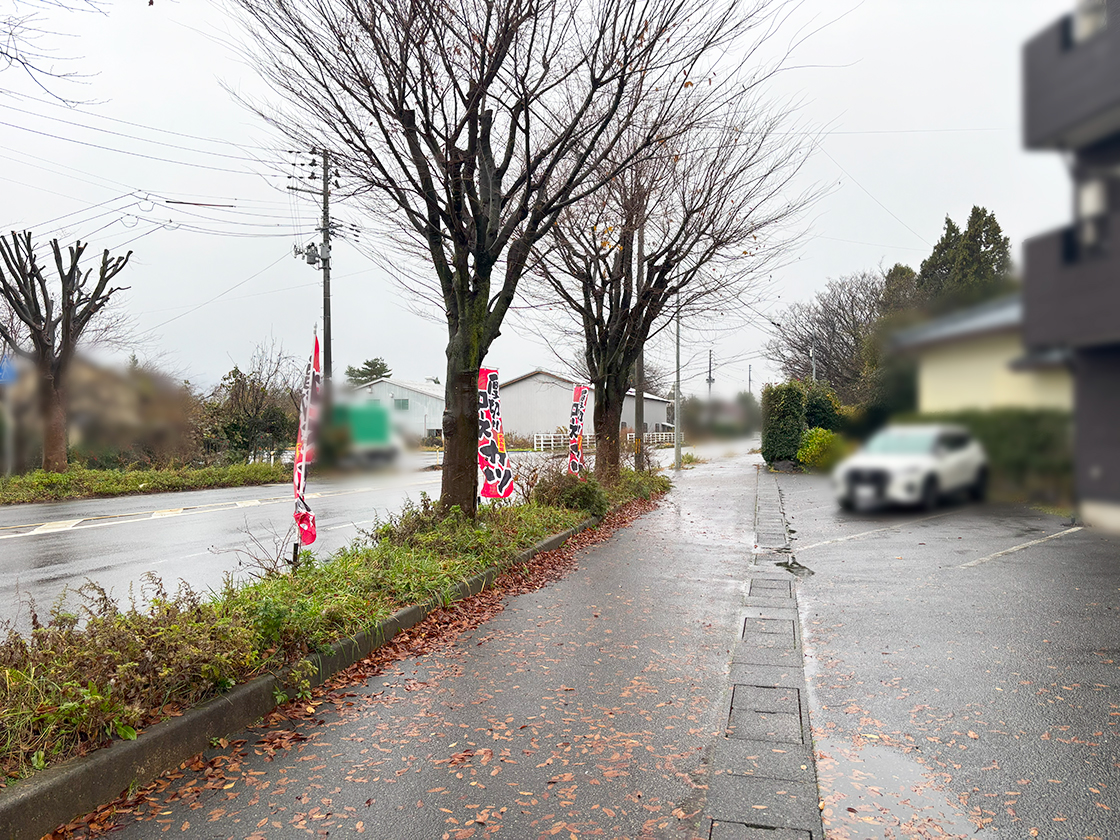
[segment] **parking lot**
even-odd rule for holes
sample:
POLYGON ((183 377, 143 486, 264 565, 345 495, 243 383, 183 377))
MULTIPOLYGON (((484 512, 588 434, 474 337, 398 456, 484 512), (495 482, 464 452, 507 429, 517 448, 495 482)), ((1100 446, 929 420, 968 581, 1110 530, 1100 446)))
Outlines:
POLYGON ((1070 524, 1069 519, 1013 505, 950 503, 928 513, 903 509, 842 513, 824 480, 805 475, 778 476, 793 554, 803 576, 799 595, 825 824, 831 838, 979 836, 1077 838, 1114 838, 1120 804, 1120 776, 1118 662, 1120 658, 1120 556, 1116 539, 1070 524))

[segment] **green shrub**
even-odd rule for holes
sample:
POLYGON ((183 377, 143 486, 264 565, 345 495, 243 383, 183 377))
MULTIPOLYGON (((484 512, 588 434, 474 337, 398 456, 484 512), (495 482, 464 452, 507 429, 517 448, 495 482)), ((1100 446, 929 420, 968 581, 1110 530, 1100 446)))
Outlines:
POLYGON ((846 455, 849 448, 845 439, 839 434, 830 430, 821 428, 809 428, 803 433, 800 447, 797 453, 797 461, 807 468, 817 471, 829 471, 846 455))
POLYGON ((634 499, 648 500, 655 495, 662 494, 670 490, 671 482, 667 477, 650 471, 635 471, 625 467, 620 473, 618 480, 610 491, 611 499, 618 505, 634 499))
POLYGON ((960 412, 901 416, 894 418, 894 422, 909 423, 955 423, 966 427, 983 445, 988 456, 993 490, 1003 496, 1065 504, 1072 500, 1073 482, 1073 418, 1069 412, 1053 409, 1024 409, 1004 408, 985 411, 976 410, 960 412))
POLYGON ((96 470, 74 465, 64 473, 51 473, 40 470, 25 474, 0 479, 0 504, 49 501, 101 496, 111 496, 278 483, 291 480, 291 467, 280 464, 255 463, 193 469, 126 469, 96 470))
POLYGON ((606 491, 598 481, 592 477, 581 479, 569 473, 557 471, 540 479, 533 491, 533 499, 539 504, 562 507, 567 509, 584 511, 594 516, 604 516, 610 508, 610 499, 606 491))
POLYGON ((805 423, 808 428, 820 428, 830 431, 841 431, 840 402, 831 386, 826 382, 819 380, 814 381, 810 380, 797 382, 804 395, 805 403, 805 423))
POLYGON ((795 383, 782 383, 764 385, 762 396, 762 411, 763 419, 761 453, 767 463, 795 459, 801 443, 801 438, 805 423, 805 406, 803 390, 795 383))

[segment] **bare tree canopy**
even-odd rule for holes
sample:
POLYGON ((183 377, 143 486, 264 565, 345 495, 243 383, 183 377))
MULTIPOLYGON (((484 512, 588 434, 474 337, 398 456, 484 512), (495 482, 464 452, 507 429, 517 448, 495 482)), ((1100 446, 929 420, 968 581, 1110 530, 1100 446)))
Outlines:
POLYGON ((59 58, 48 43, 59 35, 49 20, 52 15, 59 12, 98 11, 101 6, 100 0, 2 0, 0 15, 0 69, 20 69, 39 87, 53 96, 58 96, 48 85, 51 80, 73 78, 74 73, 59 69, 59 58))
POLYGON ((832 385, 842 402, 850 405, 859 402, 866 396, 860 391, 866 371, 875 364, 878 354, 878 328, 884 313, 884 274, 868 271, 849 275, 833 280, 811 301, 790 305, 774 323, 777 335, 766 346, 766 357, 778 364, 786 378, 808 380, 812 377, 814 358, 816 365, 816 377, 832 385))
POLYGON ((791 182, 808 154, 808 143, 783 129, 786 113, 741 103, 707 122, 692 125, 664 144, 658 156, 630 164, 600 192, 565 210, 547 240, 538 248, 539 270, 552 294, 574 315, 583 344, 587 369, 596 388, 597 473, 608 481, 617 471, 621 409, 634 364, 647 340, 670 322, 678 308, 708 314, 737 311, 750 296, 752 283, 772 269, 789 250, 788 226, 813 197, 793 190, 791 182))
POLYGON ((113 279, 124 269, 131 255, 111 257, 108 249, 103 252, 95 281, 90 285, 93 269, 82 271, 80 263, 88 243, 75 242, 64 255, 57 239, 50 243, 59 285, 57 293, 52 290, 34 248, 31 232, 13 233, 10 240, 0 238, 0 257, 4 265, 0 272, 0 296, 25 329, 24 337, 12 331, 0 319, 0 337, 13 352, 33 362, 38 378, 40 410, 44 425, 43 469, 58 472, 65 471, 67 464, 66 418, 63 379, 84 332, 117 292, 124 288, 109 286, 113 279))
POLYGON ((751 27, 768 25, 768 0, 726 0, 699 13, 679 0, 480 0, 229 0, 245 22, 259 72, 287 102, 286 108, 257 108, 294 143, 328 150, 355 194, 363 197, 375 222, 422 254, 448 328, 443 502, 473 513, 476 504, 477 372, 490 346, 498 336, 534 246, 567 207, 586 198, 631 163, 651 156, 678 126, 706 118, 716 97, 707 92, 717 63, 751 27), (620 154, 620 144, 641 123, 643 136, 620 154))

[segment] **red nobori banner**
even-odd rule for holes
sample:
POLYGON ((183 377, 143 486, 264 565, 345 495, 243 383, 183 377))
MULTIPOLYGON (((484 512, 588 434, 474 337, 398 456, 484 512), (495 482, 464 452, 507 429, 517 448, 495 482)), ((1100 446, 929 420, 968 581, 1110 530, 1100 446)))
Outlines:
POLYGON ((479 412, 478 460, 483 478, 481 496, 485 498, 507 498, 512 495, 514 482, 505 445, 500 413, 498 370, 482 368, 479 373, 478 388, 479 412))
POLYGON ((312 356, 307 368, 301 405, 300 418, 294 462, 293 484, 295 499, 295 509, 294 516, 302 545, 309 545, 316 540, 316 527, 314 514, 306 503, 305 494, 308 468, 315 458, 315 439, 318 427, 320 395, 322 382, 319 358, 319 343, 316 335, 312 356))
POLYGON ((574 389, 569 432, 569 449, 568 472, 581 478, 585 478, 585 467, 582 448, 585 412, 591 389, 586 385, 576 385, 574 389))

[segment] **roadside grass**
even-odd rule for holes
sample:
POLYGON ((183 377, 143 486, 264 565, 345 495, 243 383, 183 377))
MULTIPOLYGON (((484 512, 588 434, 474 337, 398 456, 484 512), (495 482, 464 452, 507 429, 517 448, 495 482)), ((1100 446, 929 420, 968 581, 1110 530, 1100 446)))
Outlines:
POLYGON ((51 473, 40 470, 22 475, 0 478, 0 504, 41 502, 93 497, 100 497, 280 483, 291 480, 291 465, 258 463, 193 469, 93 470, 75 466, 62 473, 51 473))
MULTIPOLYGON (((266 672, 279 670, 342 639, 371 628, 403 606, 446 597, 450 587, 492 565, 503 563, 549 536, 580 523, 588 510, 529 502, 521 505, 496 504, 482 508, 474 523, 454 509, 444 516, 423 495, 419 505, 410 505, 340 551, 320 560, 307 552, 294 572, 263 571, 260 579, 241 585, 228 578, 221 590, 204 597, 184 584, 171 594, 153 574, 143 579, 139 605, 133 597, 123 609, 99 586, 87 582, 72 598, 58 601, 44 622, 32 609, 32 631, 26 637, 11 629, 0 641, 0 772, 5 780, 18 779, 50 765, 98 748, 115 738, 135 739, 137 731, 266 672)), ((608 495, 614 507, 637 498, 647 499, 669 489, 668 478, 625 470, 608 495)), ((296 666, 296 686, 301 695, 311 688, 296 666)))
POLYGON ((696 465, 708 463, 707 459, 698 456, 692 452, 682 454, 681 463, 683 467, 688 468, 696 465))

